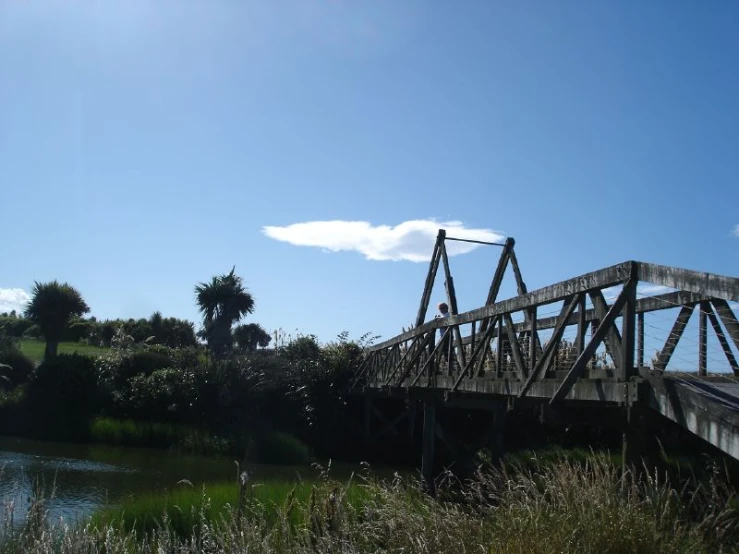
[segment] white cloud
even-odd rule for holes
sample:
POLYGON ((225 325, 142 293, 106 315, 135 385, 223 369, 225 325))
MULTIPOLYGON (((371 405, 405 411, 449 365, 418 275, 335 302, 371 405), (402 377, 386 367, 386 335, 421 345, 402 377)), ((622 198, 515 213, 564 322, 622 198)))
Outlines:
POLYGON ((735 237, 739 237, 739 224, 738 224, 734 226, 734 227, 731 234, 735 237))
MULTIPOLYGON (((669 287, 642 282, 637 283, 637 296, 641 298, 647 296, 654 296, 674 291, 675 289, 669 287)), ((619 295, 623 287, 622 285, 617 285, 601 290, 606 300, 615 300, 619 295)))
MULTIPOLYGON (((331 252, 348 251, 356 251, 362 253, 368 260, 383 260, 421 262, 429 262, 438 231, 441 227, 447 231, 447 236, 451 237, 492 242, 501 242, 505 240, 504 236, 488 229, 476 229, 466 228, 459 221, 439 222, 432 220, 413 220, 404 222, 394 226, 383 225, 373 226, 370 222, 334 220, 297 223, 282 227, 267 226, 262 229, 263 233, 271 238, 298 246, 319 247, 331 252)), ((464 254, 475 249, 480 245, 447 240, 446 247, 449 256, 464 254)))
POLYGON ((7 289, 0 288, 0 313, 9 312, 13 310, 17 312, 21 312, 24 310, 27 303, 30 299, 30 295, 24 290, 19 288, 7 289))

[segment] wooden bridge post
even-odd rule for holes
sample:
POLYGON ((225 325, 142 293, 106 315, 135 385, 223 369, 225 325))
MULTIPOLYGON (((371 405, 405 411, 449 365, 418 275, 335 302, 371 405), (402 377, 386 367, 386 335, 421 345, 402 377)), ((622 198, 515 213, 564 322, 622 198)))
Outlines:
POLYGON ((434 469, 436 438, 436 410, 434 402, 427 400, 423 402, 423 434, 422 443, 423 445, 421 470, 423 481, 427 489, 431 494, 435 494, 434 473, 434 469))
POLYGON ((709 302, 701 302, 699 305, 699 355, 698 374, 704 377, 707 373, 707 313, 711 308, 709 302))
POLYGON ((372 395, 367 391, 364 396, 364 440, 365 444, 370 443, 372 435, 372 421, 373 415, 372 413, 374 408, 373 403, 372 395))
POLYGON ((637 288, 636 287, 637 283, 636 279, 629 279, 625 285, 622 294, 628 295, 627 296, 622 313, 622 327, 620 367, 618 374, 620 379, 627 380, 631 378, 635 373, 635 347, 636 339, 635 335, 637 288))

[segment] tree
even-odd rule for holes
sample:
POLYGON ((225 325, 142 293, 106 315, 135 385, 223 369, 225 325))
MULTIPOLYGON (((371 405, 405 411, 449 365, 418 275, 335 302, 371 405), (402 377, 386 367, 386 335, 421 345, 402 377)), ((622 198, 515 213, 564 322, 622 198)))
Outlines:
POLYGON ((245 315, 253 312, 255 305, 253 297, 245 288, 242 283, 242 278, 236 275, 234 267, 228 274, 216 276, 208 283, 201 283, 195 287, 196 300, 203 317, 203 335, 206 339, 210 349, 216 357, 222 358, 230 351, 233 341, 231 330, 233 324, 237 322, 245 315))
POLYGON ((233 332, 233 338, 237 344, 238 349, 242 352, 252 352, 258 347, 264 348, 268 346, 272 338, 270 334, 265 331, 258 323, 250 323, 237 326, 233 332))
POLYGON ((55 280, 47 283, 41 283, 35 282, 32 292, 32 297, 26 309, 26 317, 35 323, 46 342, 45 353, 45 360, 51 360, 56 357, 59 342, 68 328, 70 321, 74 318, 91 311, 79 292, 73 287, 66 283, 60 284, 55 280))

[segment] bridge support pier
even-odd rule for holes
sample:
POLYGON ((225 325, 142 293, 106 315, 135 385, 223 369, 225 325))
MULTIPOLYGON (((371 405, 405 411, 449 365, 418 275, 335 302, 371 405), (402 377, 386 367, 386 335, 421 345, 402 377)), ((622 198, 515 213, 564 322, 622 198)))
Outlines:
POLYGON ((421 471, 424 484, 428 492, 433 495, 435 493, 434 472, 435 451, 436 443, 436 407, 433 401, 423 401, 423 419, 422 458, 421 471))

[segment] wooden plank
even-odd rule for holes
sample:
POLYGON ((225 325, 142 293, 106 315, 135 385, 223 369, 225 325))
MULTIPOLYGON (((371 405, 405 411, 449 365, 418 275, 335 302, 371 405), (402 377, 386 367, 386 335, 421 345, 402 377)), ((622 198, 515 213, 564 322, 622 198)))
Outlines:
POLYGON ((733 342, 736 348, 739 349, 739 324, 731 308, 725 300, 717 299, 713 299, 712 303, 716 311, 728 333, 729 337, 733 342))
MULTIPOLYGON (((630 263, 623 263, 614 266, 589 273, 530 292, 524 295, 508 299, 497 303, 491 306, 486 306, 453 316, 443 323, 450 325, 462 325, 508 312, 510 313, 563 300, 573 294, 610 287, 625 282, 630 276, 632 267, 630 263)), ((415 336, 442 327, 442 323, 437 320, 432 320, 420 326, 374 346, 369 350, 379 350, 387 348, 398 342, 404 342, 415 336)))
POLYGON ((739 375, 739 367, 732 351, 729 343, 727 340, 712 306, 711 309, 708 313, 708 317, 712 325, 712 326, 731 368, 735 375, 739 375))
POLYGON ((707 311, 711 309, 710 304, 706 302, 704 302, 699 305, 699 332, 698 342, 699 346, 698 361, 698 375, 703 376, 707 375, 707 311))
POLYGON ((511 354, 513 358, 519 380, 525 381, 528 375, 527 369, 524 363, 519 344, 514 327, 512 319, 510 314, 504 314, 503 318, 505 321, 505 326, 511 348, 511 354))
POLYGON ((648 263, 637 262, 638 267, 639 279, 643 281, 676 289, 692 292, 710 297, 731 301, 739 301, 739 278, 732 277, 648 263))
MULTIPOLYGON (((569 393, 577 380, 583 373, 589 361, 594 355, 597 349, 608 333, 608 329, 612 326, 618 316, 626 303, 631 291, 624 287, 621 293, 616 300, 610 307, 598 328, 585 348, 579 355, 572 367, 559 386, 551 399, 550 404, 565 398, 569 393)), ((635 282, 627 285, 629 289, 636 286, 635 282)))
POLYGON ((683 306, 667 338, 664 346, 659 355, 656 364, 657 369, 665 370, 689 320, 694 310, 694 306, 683 306))
POLYGON ((555 328, 548 344, 540 359, 529 375, 524 385, 518 395, 519 398, 524 397, 534 381, 544 374, 550 363, 553 357, 553 353, 557 348, 570 317, 580 298, 579 293, 567 298, 562 308, 560 315, 559 322, 555 328))

